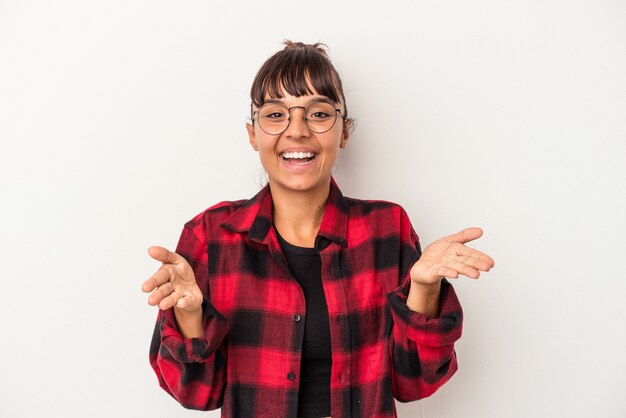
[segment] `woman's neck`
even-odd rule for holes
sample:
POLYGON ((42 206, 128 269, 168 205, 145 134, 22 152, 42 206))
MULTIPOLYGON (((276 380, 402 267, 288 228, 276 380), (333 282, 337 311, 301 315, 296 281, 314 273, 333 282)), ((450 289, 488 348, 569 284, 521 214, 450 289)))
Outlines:
POLYGON ((281 236, 288 242, 293 245, 304 247, 314 247, 316 237, 322 221, 326 202, 328 198, 330 187, 330 180, 325 187, 307 191, 300 191, 286 190, 282 187, 270 184, 273 202, 273 221, 281 236))

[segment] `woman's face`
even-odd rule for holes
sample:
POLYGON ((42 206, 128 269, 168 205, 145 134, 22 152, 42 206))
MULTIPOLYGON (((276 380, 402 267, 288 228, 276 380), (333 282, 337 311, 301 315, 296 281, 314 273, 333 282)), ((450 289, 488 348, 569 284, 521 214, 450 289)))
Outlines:
MULTIPOLYGON (((259 127, 258 119, 253 125, 247 124, 250 143, 255 150, 259 152, 260 161, 268 175, 270 185, 273 189, 280 188, 286 191, 319 191, 328 187, 333 166, 336 161, 339 150, 347 145, 349 120, 344 122, 341 114, 337 114, 337 120, 330 130, 321 134, 310 131, 304 120, 304 108, 297 108, 291 109, 291 120, 286 130, 278 135, 269 135, 259 127), (313 158, 297 158, 303 156, 294 153, 312 153, 313 158)), ((331 102, 327 97, 315 94, 296 97, 285 93, 283 98, 275 100, 288 108, 299 106, 305 107, 312 102, 322 99, 331 102)), ((344 104, 337 104, 336 107, 345 113, 344 104)), ((253 111, 259 110, 254 106, 253 111)))

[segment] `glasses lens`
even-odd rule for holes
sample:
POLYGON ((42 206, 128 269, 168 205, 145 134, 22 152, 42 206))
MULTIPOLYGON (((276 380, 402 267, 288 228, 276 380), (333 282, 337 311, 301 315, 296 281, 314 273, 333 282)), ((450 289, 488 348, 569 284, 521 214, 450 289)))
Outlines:
POLYGON ((306 109, 306 115, 308 128, 313 132, 318 133, 323 133, 331 129, 336 121, 337 113, 335 108, 332 104, 324 102, 310 104, 306 109))
POLYGON ((266 104, 259 109, 258 116, 258 122, 262 130, 269 134, 279 134, 287 128, 289 121, 289 110, 284 106, 276 104, 266 104))

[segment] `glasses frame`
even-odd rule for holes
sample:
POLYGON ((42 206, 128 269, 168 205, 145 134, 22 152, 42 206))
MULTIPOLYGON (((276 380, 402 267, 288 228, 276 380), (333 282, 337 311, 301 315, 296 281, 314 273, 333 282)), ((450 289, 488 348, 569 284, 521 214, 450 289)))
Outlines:
POLYGON ((320 100, 309 103, 307 106, 296 106, 288 107, 282 104, 270 102, 263 105, 257 110, 251 113, 251 120, 254 127, 255 117, 265 106, 272 105, 278 105, 283 107, 287 110, 289 115, 288 122, 284 129, 277 133, 270 133, 265 130, 259 122, 258 124, 259 128, 268 135, 277 136, 282 134, 289 128, 292 118, 291 110, 297 108, 303 109, 303 119, 308 130, 313 133, 320 134, 326 133, 332 129, 336 123, 337 119, 337 112, 341 115, 341 119, 345 122, 346 118, 340 108, 335 108, 336 104, 325 100, 320 100), (334 108, 335 112, 335 118, 332 125, 328 129, 324 131, 315 131, 310 128, 308 124, 309 119, 306 116, 306 109, 311 105, 317 103, 325 103, 330 105, 334 108))

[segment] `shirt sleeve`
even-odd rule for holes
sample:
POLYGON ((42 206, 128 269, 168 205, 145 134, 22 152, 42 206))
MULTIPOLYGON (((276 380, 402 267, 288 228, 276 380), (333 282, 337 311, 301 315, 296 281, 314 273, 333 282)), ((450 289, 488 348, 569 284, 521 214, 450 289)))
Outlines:
POLYGON ((176 251, 180 255, 185 258, 193 269, 198 285, 203 293, 203 316, 204 338, 186 338, 179 332, 173 309, 159 310, 149 354, 150 363, 157 375, 160 386, 183 406, 188 409, 209 410, 219 408, 223 402, 222 395, 225 384, 226 355, 222 343, 229 329, 226 318, 216 310, 209 299, 207 240, 200 223, 194 223, 195 218, 183 228, 176 251))
POLYGON ((452 285, 444 278, 441 283, 440 304, 440 312, 438 317, 430 318, 426 315, 408 309, 406 302, 411 284, 409 270, 422 254, 418 236, 413 229, 406 213, 402 210, 401 229, 401 263, 398 288, 387 295, 393 322, 391 341, 392 380, 394 397, 401 402, 408 402, 429 396, 450 379, 458 368, 454 344, 461 336, 463 316, 462 309, 452 285))

